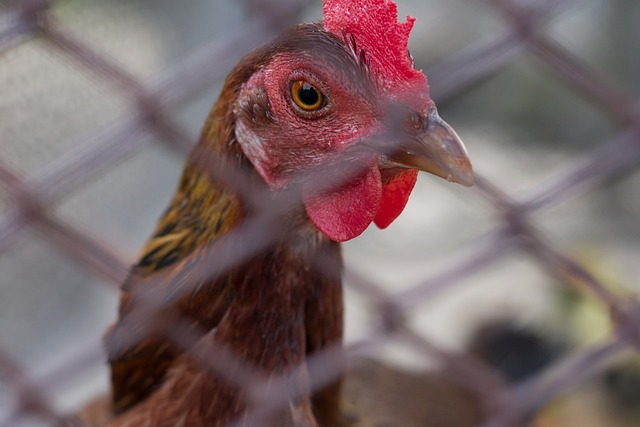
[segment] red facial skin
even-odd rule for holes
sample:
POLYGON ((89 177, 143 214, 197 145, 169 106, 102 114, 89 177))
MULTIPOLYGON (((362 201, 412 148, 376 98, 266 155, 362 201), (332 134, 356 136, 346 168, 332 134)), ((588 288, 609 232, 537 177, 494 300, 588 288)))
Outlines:
MULTIPOLYGON (((371 62, 361 62, 358 52, 360 47, 349 45, 348 37, 341 39, 325 31, 318 25, 318 31, 307 34, 308 40, 299 41, 300 48, 285 49, 275 55, 244 84, 239 95, 240 114, 236 126, 236 135, 243 151, 260 175, 272 189, 283 189, 299 182, 300 177, 328 164, 364 138, 379 135, 384 128, 384 110, 390 104, 402 103, 423 114, 433 106, 423 74, 413 69, 411 85, 404 84, 395 88, 385 83, 382 75, 376 73, 371 62), (291 84, 299 79, 310 83, 323 94, 327 104, 316 111, 306 112, 295 105, 291 96, 291 84)), ((334 241, 346 241, 358 236, 374 221, 381 229, 387 227, 403 210, 416 181, 417 171, 389 166, 380 154, 372 151, 360 157, 360 169, 345 176, 345 180, 322 190, 311 182, 303 182, 302 187, 303 199, 308 216, 317 228, 334 241)))
MULTIPOLYGON (((285 54, 280 54, 267 66, 252 76, 242 89, 260 88, 266 90, 269 102, 269 116, 273 123, 258 134, 263 153, 254 153, 250 159, 260 174, 270 187, 275 189, 285 187, 294 175, 303 173, 321 165, 328 155, 335 154, 361 138, 374 132, 380 127, 379 122, 380 113, 377 104, 370 100, 371 94, 366 92, 371 88, 361 87, 345 86, 340 70, 328 64, 320 64, 310 58, 291 57, 285 54), (308 82, 322 92, 327 104, 324 108, 314 112, 303 112, 291 101, 290 84, 298 79, 308 82)), ((243 144, 243 151, 247 152, 243 144)))

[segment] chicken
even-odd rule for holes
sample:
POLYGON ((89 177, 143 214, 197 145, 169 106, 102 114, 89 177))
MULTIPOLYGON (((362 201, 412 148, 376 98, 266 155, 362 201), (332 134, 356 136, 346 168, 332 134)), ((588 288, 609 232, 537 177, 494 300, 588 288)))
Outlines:
MULTIPOLYGON (((197 359, 211 345, 225 350, 269 379, 291 372, 320 350, 341 345, 343 326, 340 242, 355 238, 372 223, 384 229, 400 215, 416 182, 418 169, 469 187, 473 182, 472 168, 463 145, 456 133, 438 115, 424 74, 415 68, 406 46, 414 18, 398 24, 396 4, 389 0, 324 0, 324 22, 294 26, 273 41, 249 54, 230 74, 202 132, 201 139, 188 159, 177 192, 122 288, 119 318, 104 338, 111 369, 113 414, 110 427, 143 426, 222 426, 241 419, 247 408, 247 395, 226 377, 204 367, 197 359), (259 214, 276 207, 281 211, 268 234, 272 238, 244 260, 205 280, 192 273, 202 258, 216 260, 252 245, 252 238, 237 232, 259 214), (149 300, 154 301, 153 323, 179 318, 199 341, 195 348, 184 349, 145 322, 149 300), (249 186, 271 207, 259 206, 242 191, 249 186), (226 170, 242 172, 249 176, 239 184, 235 175, 223 176, 226 170)), ((337 381, 310 396, 309 392, 270 415, 263 425, 292 426, 335 426, 340 424, 341 381, 337 381)), ((303 389, 310 386, 304 368, 299 379, 303 389)))
MULTIPOLYGON (((367 359, 355 361, 346 371, 341 402, 341 427, 377 427, 398 425, 404 427, 475 427, 481 425, 491 413, 483 396, 472 391, 459 383, 459 379, 455 372, 449 372, 447 366, 435 371, 424 372, 406 370, 393 364, 367 359)), ((514 385, 539 374, 565 354, 567 342, 543 328, 521 326, 514 318, 505 319, 484 321, 476 328, 463 352, 452 356, 475 359, 483 362, 503 378, 506 384, 514 385)), ((575 405, 564 397, 545 406, 531 421, 531 426, 542 427, 577 425, 575 405)), ((110 418, 108 400, 103 397, 86 406, 79 415, 86 427, 98 427, 106 425, 110 418)), ((607 373, 606 386, 618 388, 617 401, 632 409, 631 377, 618 370, 607 373)), ((601 420, 602 416, 596 409, 596 419, 601 420)), ((596 422, 590 425, 608 425, 596 422)), ((578 412, 584 415, 584 409, 578 412)), ((611 422, 612 426, 620 424, 611 422)), ((589 416, 594 417, 593 411, 589 416)))

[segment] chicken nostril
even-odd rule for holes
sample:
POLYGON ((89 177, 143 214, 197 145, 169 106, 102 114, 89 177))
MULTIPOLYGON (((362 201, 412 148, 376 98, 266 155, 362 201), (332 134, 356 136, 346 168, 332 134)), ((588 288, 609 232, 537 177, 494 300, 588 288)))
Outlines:
POLYGON ((423 130, 427 123, 427 118, 410 108, 399 105, 391 105, 386 112, 386 120, 388 128, 394 133, 406 133, 415 134, 423 130))
POLYGON ((425 118, 418 113, 416 112, 412 112, 409 121, 409 123, 415 131, 420 131, 428 124, 425 118))

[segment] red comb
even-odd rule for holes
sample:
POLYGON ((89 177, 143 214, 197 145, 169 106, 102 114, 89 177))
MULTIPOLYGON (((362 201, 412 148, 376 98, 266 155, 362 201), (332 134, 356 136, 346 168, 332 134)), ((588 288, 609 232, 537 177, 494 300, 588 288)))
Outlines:
POLYGON ((324 26, 326 30, 341 38, 348 34, 354 37, 358 51, 363 50, 369 63, 370 68, 376 75, 383 91, 401 88, 412 89, 412 96, 424 102, 431 103, 429 96, 426 76, 420 71, 414 68, 408 52, 408 40, 415 18, 408 16, 406 22, 398 22, 398 16, 397 5, 391 0, 323 0, 324 26))

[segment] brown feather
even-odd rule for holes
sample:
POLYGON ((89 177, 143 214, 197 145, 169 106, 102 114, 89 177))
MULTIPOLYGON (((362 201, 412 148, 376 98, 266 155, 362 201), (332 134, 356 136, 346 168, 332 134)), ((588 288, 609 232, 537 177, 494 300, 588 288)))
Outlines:
MULTIPOLYGON (((203 346, 210 342, 223 346, 244 361, 256 367, 267 377, 282 375, 303 363, 308 350, 305 337, 308 333, 305 326, 307 308, 315 306, 317 302, 309 301, 317 296, 308 289, 316 284, 321 289, 339 289, 340 285, 332 280, 339 275, 340 265, 338 256, 333 257, 337 264, 333 265, 336 275, 328 280, 318 274, 313 265, 318 252, 315 245, 309 245, 303 254, 294 251, 287 245, 282 245, 257 257, 245 266, 244 273, 234 285, 235 295, 225 315, 214 330, 205 336, 199 345, 203 346)), ((186 353, 175 360, 164 381, 148 398, 116 419, 110 426, 115 427, 138 426, 153 420, 152 426, 173 426, 180 417, 186 417, 186 426, 223 426, 237 418, 246 407, 244 392, 214 375, 186 353)), ((272 423, 279 426, 296 425, 317 425, 311 411, 311 402, 303 398, 292 402, 283 413, 275 414, 272 423), (294 424, 295 419, 304 420, 304 424, 294 424)), ((330 251, 337 251, 337 245, 319 236, 318 246, 330 251)), ((316 345, 336 341, 325 330, 322 337, 312 337, 316 345)))
MULTIPOLYGON (((173 425, 178 417, 187 416, 189 426, 220 425, 238 415, 244 406, 242 395, 208 372, 154 330, 145 330, 137 310, 141 298, 152 296, 154 301, 162 301, 161 315, 169 318, 174 314, 188 319, 201 329, 212 332, 202 338, 226 345, 269 375, 277 375, 303 362, 305 354, 316 352, 333 343, 340 343, 342 335, 342 291, 340 281, 341 261, 337 244, 332 243, 311 226, 305 215, 294 212, 291 219, 298 231, 293 242, 279 243, 246 263, 209 282, 195 284, 193 290, 174 298, 170 279, 184 275, 188 278, 190 262, 202 255, 203 250, 243 221, 249 209, 238 193, 203 168, 208 156, 227 162, 233 167, 253 174, 259 190, 266 188, 257 177, 235 141, 233 108, 240 86, 284 44, 277 41, 245 58, 229 76, 218 101, 206 122, 198 145, 188 160, 176 194, 160 221, 123 287, 118 320, 104 338, 111 366, 113 412, 119 416, 111 425, 121 427, 131 425, 173 425), (316 251, 321 254, 329 275, 314 267, 316 251), (261 311, 256 303, 269 301, 261 311), (194 407, 204 397, 208 404, 194 407), (282 301, 297 301, 289 306, 282 301)), ((315 397, 314 404, 324 425, 330 425, 338 413, 340 383, 336 382, 315 397)), ((305 399, 292 405, 295 410, 289 414, 281 414, 277 425, 295 418, 308 418, 308 425, 315 425, 309 401, 305 399)), ((308 26, 293 28, 289 43, 295 45, 295 31, 310 31, 308 26)))
MULTIPOLYGON (((450 381, 443 372, 425 373, 417 373, 405 371, 371 360, 364 360, 349 369, 345 378, 342 414, 338 421, 328 425, 335 427, 390 427, 394 426, 411 427, 472 427, 480 424, 486 414, 479 397, 450 381)), ((90 403, 79 415, 86 427, 104 427, 111 418, 109 401, 104 398, 90 403)), ((130 425, 144 425, 143 412, 137 412, 128 418, 130 425)))

